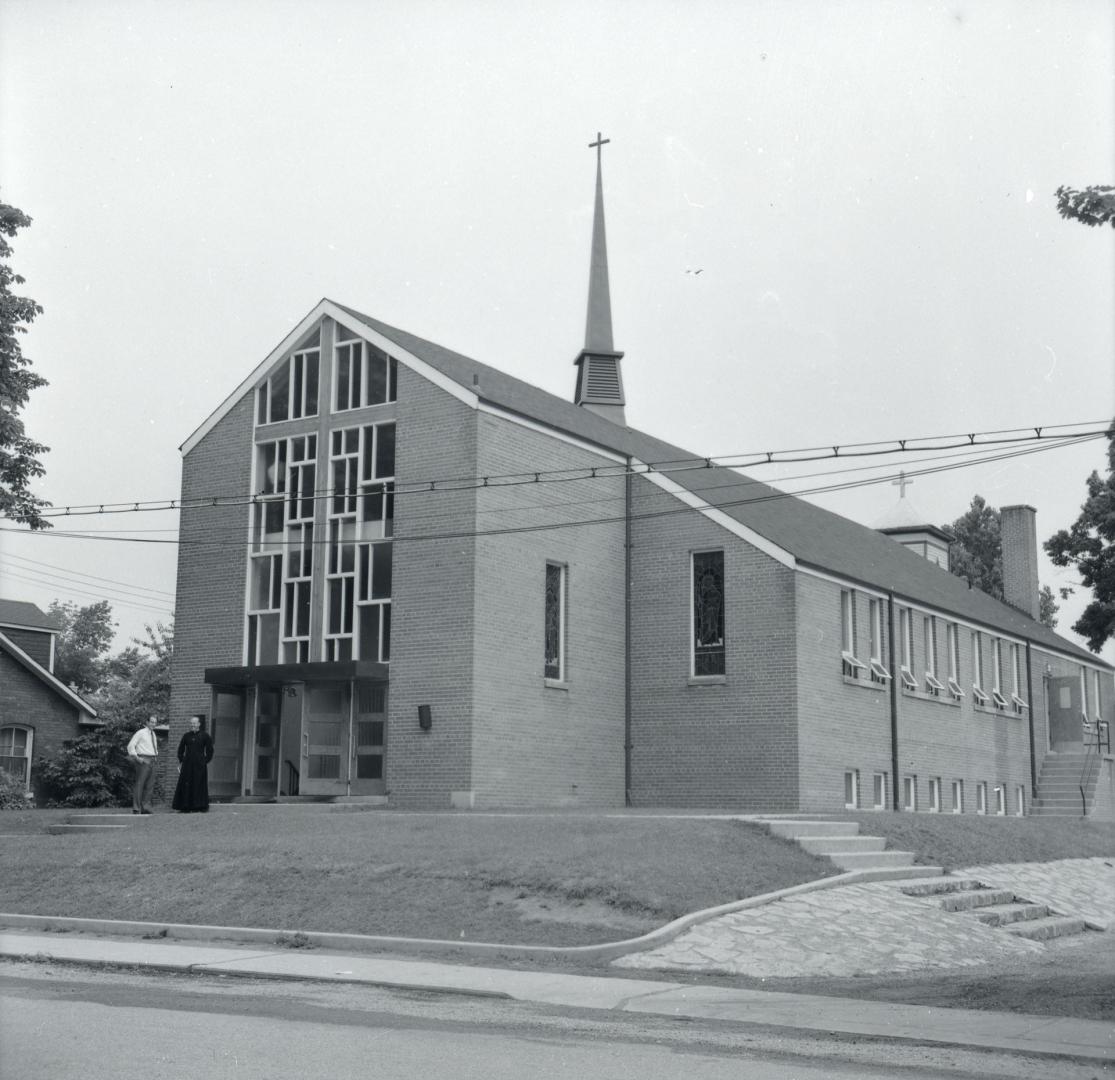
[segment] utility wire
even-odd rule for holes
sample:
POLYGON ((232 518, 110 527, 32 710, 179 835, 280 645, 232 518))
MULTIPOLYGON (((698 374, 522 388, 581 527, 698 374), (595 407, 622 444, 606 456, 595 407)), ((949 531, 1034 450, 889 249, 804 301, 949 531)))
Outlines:
MULTIPOLYGON (((115 606, 125 607, 137 610, 160 615, 169 615, 173 613, 173 606, 167 607, 157 607, 150 605, 136 602, 130 599, 123 599, 111 593, 93 592, 68 585, 65 589, 66 595, 76 595, 99 600, 111 600, 115 606)), ((60 591, 56 583, 48 581, 35 577, 26 576, 16 573, 8 573, 6 577, 38 586, 60 591)))
MULTIPOLYGON (((1088 424, 1105 424, 1101 430, 1069 432, 1065 429, 1085 426, 1081 424, 1040 426, 956 435, 936 436, 824 447, 662 460, 631 467, 621 464, 591 466, 557 470, 525 470, 520 472, 479 476, 439 478, 394 484, 392 491, 396 496, 440 491, 464 491, 485 487, 502 487, 637 475, 653 472, 668 474, 718 467, 737 469, 776 464, 801 463, 839 458, 885 456, 912 452, 984 447, 1047 440, 1082 440, 1108 433, 1109 423, 1096 421, 1088 424), (1047 434, 1065 430, 1061 435, 1047 434)), ((200 496, 185 500, 128 501, 73 505, 44 511, 43 516, 50 518, 180 510, 186 508, 244 505, 260 501, 262 493, 252 496, 200 496)), ((299 498, 327 499, 333 497, 333 489, 317 488, 311 496, 308 492, 299 498)))
MULTIPOLYGON (((730 508, 876 485, 890 481, 896 474, 887 474, 880 477, 864 478, 790 492, 771 490, 768 494, 726 501, 716 504, 705 502, 695 507, 685 505, 664 510, 632 515, 631 520, 645 520, 678 514, 730 508)), ((621 515, 588 519, 554 522, 480 530, 464 530, 395 536, 393 543, 447 539, 459 539, 540 531, 621 522, 626 519, 621 515)), ((54 530, 40 530, 31 534, 37 536, 157 544, 178 544, 198 548, 244 548, 245 541, 204 539, 194 540, 146 538, 115 535, 54 530)), ((907 472, 906 476, 920 476, 952 471, 978 464, 1011 459, 1057 448, 1083 437, 1071 436, 1059 442, 1015 449, 975 461, 965 460, 907 472)), ((269 547, 302 546, 300 540, 269 542, 269 547)), ((315 538, 312 542, 315 546, 329 544, 331 540, 315 538)), ((736 486, 747 486, 748 479, 741 476, 736 486)), ((1089 436, 1096 439, 1107 434, 1105 430, 1089 436)), ((23 531, 10 529, 0 531, 23 531)))
MULTIPOLYGON (((42 567, 50 571, 56 571, 78 579, 88 579, 88 582, 101 582, 121 586, 132 592, 156 594, 149 597, 139 597, 144 599, 174 598, 174 594, 165 590, 149 588, 115 580, 87 574, 77 571, 65 570, 55 565, 8 552, 1 557, 4 560, 16 559, 20 563, 29 563, 36 567, 42 567)), ((18 565, 13 569, 25 569, 18 565)), ((38 570, 40 574, 45 570, 38 570)), ((78 581, 79 584, 87 582, 78 581)))

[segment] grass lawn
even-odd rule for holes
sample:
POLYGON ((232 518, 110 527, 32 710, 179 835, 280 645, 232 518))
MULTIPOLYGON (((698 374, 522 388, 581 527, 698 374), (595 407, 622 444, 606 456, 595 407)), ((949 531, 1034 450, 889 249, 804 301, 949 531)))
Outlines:
POLYGON ((886 837, 888 849, 916 852, 916 863, 942 866, 947 871, 994 863, 1043 862, 1064 859, 1115 855, 1115 827, 1112 823, 1076 818, 1018 817, 885 812, 833 815, 859 822, 861 834, 886 837))
MULTIPOLYGON (((686 913, 835 874, 837 868, 749 822, 667 816, 666 812, 618 814, 333 812, 327 806, 217 806, 207 815, 156 814, 117 834, 48 835, 46 825, 65 819, 65 811, 19 811, 0 814, 5 869, 0 884, 0 911, 52 915, 548 945, 580 945, 634 937, 686 913)), ((1069 819, 988 817, 893 813, 834 815, 860 821, 863 833, 886 836, 890 848, 916 851, 918 861, 958 869, 977 864, 1115 855, 1115 831, 1110 824, 1069 819)))
POLYGON ((835 874, 835 867, 749 823, 650 816, 422 814, 383 812, 336 813, 319 806, 216 807, 207 815, 156 814, 119 835, 45 835, 45 824, 64 818, 58 811, 11 812, 0 817, 5 867, 0 891, 0 910, 16 913, 226 925, 554 945, 586 944, 632 937, 692 911, 835 874))

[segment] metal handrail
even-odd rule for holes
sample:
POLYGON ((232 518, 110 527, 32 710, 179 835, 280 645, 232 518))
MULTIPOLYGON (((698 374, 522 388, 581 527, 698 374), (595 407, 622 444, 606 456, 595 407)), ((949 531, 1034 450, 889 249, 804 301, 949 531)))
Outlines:
POLYGON ((1086 749, 1084 762, 1079 781, 1079 789, 1082 801, 1082 817, 1087 817, 1087 790, 1090 786, 1095 772, 1098 771, 1101 747, 1105 747, 1110 754, 1110 731, 1107 721, 1097 721, 1093 724, 1083 718, 1082 726, 1086 749), (1094 735, 1093 739, 1087 739, 1088 735, 1094 735))

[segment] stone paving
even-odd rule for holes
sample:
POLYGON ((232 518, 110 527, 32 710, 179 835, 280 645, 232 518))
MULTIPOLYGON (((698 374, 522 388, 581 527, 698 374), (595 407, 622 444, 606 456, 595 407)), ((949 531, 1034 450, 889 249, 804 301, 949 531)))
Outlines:
MULTIPOLYGON (((908 897, 899 890, 903 882, 883 881, 849 885, 806 893, 704 922, 662 947, 617 958, 612 964, 629 969, 706 971, 759 977, 842 976, 912 972, 928 968, 966 967, 1004 959, 1040 956, 1048 947, 984 924, 967 914, 944 912, 935 897, 908 897)), ((1113 859, 1069 859, 1047 864, 1010 864, 960 871, 956 874, 1009 888, 1027 899, 1043 901, 1062 914, 1080 915, 1095 923, 1110 921, 1115 900, 1113 859)))
POLYGON ((1046 905, 1058 913, 1082 917, 1090 923, 1110 929, 1115 921, 1115 857, 1098 857, 1089 859, 1071 859, 1043 863, 997 864, 967 868, 958 872, 966 876, 977 877, 990 886, 1009 888, 1029 900, 1046 905))

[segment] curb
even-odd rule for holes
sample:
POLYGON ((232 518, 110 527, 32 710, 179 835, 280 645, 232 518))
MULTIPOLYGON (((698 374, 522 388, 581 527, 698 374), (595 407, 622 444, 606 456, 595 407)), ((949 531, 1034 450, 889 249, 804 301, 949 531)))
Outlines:
POLYGON ((123 921, 0 913, 0 926, 54 932, 76 931, 85 933, 183 940, 222 941, 276 945, 279 938, 299 935, 315 947, 345 952, 406 951, 441 955, 508 956, 527 958, 571 958, 608 960, 631 953, 649 950, 672 941, 692 927, 725 915, 762 906, 805 893, 876 880, 913 880, 943 875, 939 867, 903 867, 912 873, 899 875, 891 868, 851 871, 750 898, 689 913, 639 937, 594 945, 572 946, 516 945, 512 944, 367 935, 300 930, 123 921))

